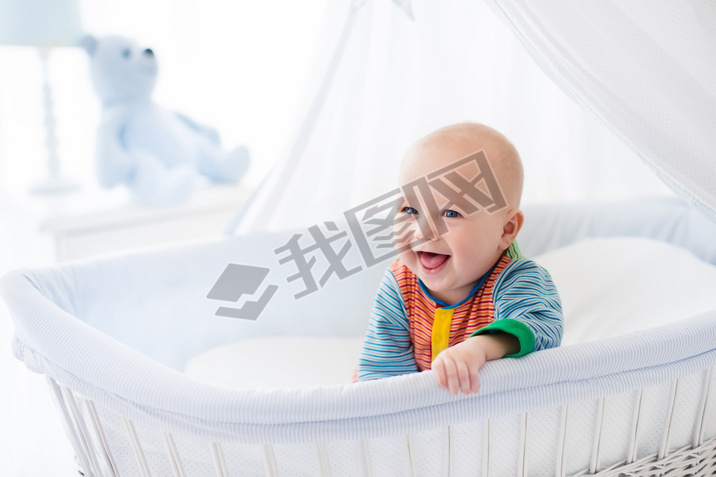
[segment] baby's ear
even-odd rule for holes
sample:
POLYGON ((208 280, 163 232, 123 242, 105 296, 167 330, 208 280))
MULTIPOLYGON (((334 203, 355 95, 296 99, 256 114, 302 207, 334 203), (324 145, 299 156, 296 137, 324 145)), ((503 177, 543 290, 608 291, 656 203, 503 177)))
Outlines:
POLYGON ((503 234, 501 238, 501 244, 507 248, 515 240, 517 235, 522 227, 524 220, 524 215, 522 211, 518 209, 512 209, 507 215, 507 219, 504 224, 503 229, 503 234))

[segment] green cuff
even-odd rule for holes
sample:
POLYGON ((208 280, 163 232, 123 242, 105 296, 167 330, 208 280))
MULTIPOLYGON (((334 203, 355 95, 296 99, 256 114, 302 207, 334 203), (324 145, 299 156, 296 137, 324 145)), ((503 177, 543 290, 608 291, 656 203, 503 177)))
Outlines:
POLYGON ((518 339, 520 346, 520 350, 516 353, 507 355, 504 357, 517 357, 525 355, 533 351, 535 342, 534 335, 528 326, 521 322, 513 319, 508 318, 495 321, 473 333, 470 337, 485 334, 490 334, 496 332, 503 332, 514 336, 518 339))

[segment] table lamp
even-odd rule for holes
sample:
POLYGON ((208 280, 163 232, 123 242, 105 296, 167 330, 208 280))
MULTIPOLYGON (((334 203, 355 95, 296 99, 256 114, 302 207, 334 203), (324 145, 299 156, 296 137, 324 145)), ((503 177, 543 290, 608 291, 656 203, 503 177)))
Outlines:
POLYGON ((46 144, 48 152, 47 163, 47 177, 30 189, 34 194, 47 194, 65 192, 79 188, 79 183, 62 177, 60 161, 57 152, 57 142, 52 94, 48 72, 48 60, 51 50, 56 47, 69 46, 77 46, 83 34, 77 0, 0 0, 0 45, 30 46, 37 47, 42 61, 46 144))

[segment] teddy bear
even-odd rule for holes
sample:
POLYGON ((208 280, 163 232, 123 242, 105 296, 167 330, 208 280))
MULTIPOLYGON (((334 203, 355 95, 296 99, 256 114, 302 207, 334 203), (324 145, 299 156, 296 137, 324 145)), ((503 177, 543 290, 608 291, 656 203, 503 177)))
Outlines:
POLYGON ((92 84, 101 101, 101 117, 96 139, 95 166, 98 182, 104 189, 124 184, 138 203, 149 205, 178 205, 188 200, 200 175, 215 183, 236 183, 245 173, 250 162, 248 149, 241 145, 229 151, 223 150, 217 131, 198 123, 183 115, 166 110, 154 102, 151 97, 157 78, 157 62, 153 49, 141 47, 133 40, 120 36, 112 35, 99 38, 88 36, 82 40, 82 46, 88 54, 92 84))

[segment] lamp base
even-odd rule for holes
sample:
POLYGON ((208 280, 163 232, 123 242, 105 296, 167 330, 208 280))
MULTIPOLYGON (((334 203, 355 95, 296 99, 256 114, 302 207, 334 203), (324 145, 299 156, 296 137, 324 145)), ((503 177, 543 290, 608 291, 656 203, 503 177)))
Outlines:
POLYGON ((76 191, 81 188, 79 182, 73 180, 61 177, 48 177, 30 188, 31 195, 54 195, 67 193, 76 191))

